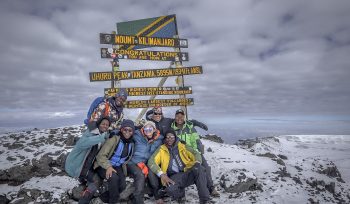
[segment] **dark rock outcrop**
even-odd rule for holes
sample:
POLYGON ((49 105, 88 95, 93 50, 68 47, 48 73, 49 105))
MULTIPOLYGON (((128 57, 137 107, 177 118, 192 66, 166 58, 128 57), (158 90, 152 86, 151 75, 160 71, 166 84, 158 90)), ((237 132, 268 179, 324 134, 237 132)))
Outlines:
POLYGON ((248 173, 248 175, 252 175, 247 177, 247 171, 243 169, 239 170, 234 169, 229 172, 225 173, 221 175, 219 183, 221 187, 226 191, 224 192, 233 193, 239 193, 243 192, 248 191, 262 190, 261 184, 258 183, 258 179, 252 173, 248 173))
POLYGON ((220 137, 214 134, 207 134, 209 135, 204 135, 206 136, 201 138, 205 139, 218 143, 224 143, 224 140, 220 137))

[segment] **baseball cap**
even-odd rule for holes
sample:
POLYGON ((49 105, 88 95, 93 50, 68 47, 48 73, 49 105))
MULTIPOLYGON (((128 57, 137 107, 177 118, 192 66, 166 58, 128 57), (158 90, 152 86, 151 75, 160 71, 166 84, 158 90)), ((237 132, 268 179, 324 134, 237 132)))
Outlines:
POLYGON ((180 109, 178 109, 175 114, 175 115, 180 114, 185 115, 185 114, 184 110, 180 109))

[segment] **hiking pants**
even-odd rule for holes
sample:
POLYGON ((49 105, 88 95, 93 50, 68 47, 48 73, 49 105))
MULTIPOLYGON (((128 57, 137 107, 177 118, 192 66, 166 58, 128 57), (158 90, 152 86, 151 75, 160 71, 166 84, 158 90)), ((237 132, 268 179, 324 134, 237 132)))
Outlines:
POLYGON ((147 180, 150 185, 149 185, 156 200, 159 199, 158 192, 159 186, 159 178, 149 169, 147 178, 145 178, 145 176, 142 172, 140 168, 135 164, 130 163, 127 165, 128 173, 131 174, 134 179, 134 183, 135 189, 133 196, 132 202, 135 204, 143 204, 144 202, 144 189, 145 183, 147 180))
POLYGON ((165 189, 168 195, 169 195, 173 198, 172 199, 176 200, 185 196, 185 188, 193 184, 195 184, 197 188, 198 192, 198 195, 201 202, 210 200, 209 199, 209 192, 207 187, 207 183, 205 170, 203 166, 197 164, 189 170, 185 172, 176 173, 176 174, 170 176, 170 177, 175 183, 174 185, 170 185, 165 189))
MULTIPOLYGON (((113 172, 111 177, 108 180, 107 178, 108 187, 108 191, 104 193, 105 195, 102 194, 101 196, 108 196, 109 203, 115 203, 118 201, 120 192, 122 192, 126 187, 126 183, 125 176, 123 172, 122 167, 114 167, 114 168, 117 172, 118 173, 113 172)), ((98 174, 103 178, 106 179, 106 169, 99 167, 97 170, 98 174)))

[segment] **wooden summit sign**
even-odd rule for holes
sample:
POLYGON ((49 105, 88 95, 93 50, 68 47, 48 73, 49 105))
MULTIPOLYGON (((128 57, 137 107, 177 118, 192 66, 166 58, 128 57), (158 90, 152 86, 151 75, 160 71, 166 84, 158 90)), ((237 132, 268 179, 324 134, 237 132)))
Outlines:
POLYGON ((100 44, 131 45, 140 45, 144 46, 163 47, 174 47, 187 48, 188 46, 188 40, 186 39, 171 38, 155 37, 138 36, 126 35, 112 34, 100 33, 100 44))
POLYGON ((89 73, 90 77, 90 82, 102 81, 121 80, 122 80, 149 78, 165 77, 174 76, 189 75, 198 74, 202 74, 203 72, 202 67, 200 66, 195 66, 193 67, 171 68, 158 69, 138 70, 123 71, 113 72, 91 72, 89 73))
MULTIPOLYGON (((156 95, 177 95, 192 94, 192 87, 186 86, 188 87, 138 87, 126 88, 127 91, 129 96, 137 96, 156 95)), ((105 88, 104 92, 105 96, 114 96, 119 90, 119 88, 105 88)))
POLYGON ((194 105, 194 101, 193 98, 180 98, 176 99, 163 99, 145 100, 128 100, 124 105, 125 108, 146 108, 158 106, 166 107, 169 106, 181 106, 194 105))
POLYGON ((168 61, 188 61, 188 53, 184 52, 175 52, 159 51, 137 50, 121 50, 110 48, 101 48, 101 58, 114 58, 121 59, 142 60, 147 60, 168 61))

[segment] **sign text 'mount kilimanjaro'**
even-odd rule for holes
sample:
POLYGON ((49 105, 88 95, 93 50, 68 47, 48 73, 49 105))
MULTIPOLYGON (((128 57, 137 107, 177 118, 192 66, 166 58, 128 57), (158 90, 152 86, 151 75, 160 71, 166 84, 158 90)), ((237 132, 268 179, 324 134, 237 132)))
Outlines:
POLYGON ((128 100, 124 106, 126 108, 145 108, 159 106, 165 107, 168 106, 181 106, 194 105, 194 101, 193 98, 180 98, 176 99, 163 99, 145 100, 128 100))
POLYGON ((175 47, 186 48, 188 47, 188 43, 187 39, 168 38, 158 37, 135 36, 131 35, 124 35, 112 34, 100 33, 100 44, 107 44, 128 45, 141 45, 145 46, 162 47, 175 47))
POLYGON ((136 50, 120 50, 112 48, 101 48, 101 58, 114 58, 121 59, 142 60, 147 60, 168 61, 188 61, 188 53, 184 52, 176 52, 158 51, 136 50))
POLYGON ((172 68, 158 69, 136 70, 125 71, 113 72, 91 72, 89 73, 90 77, 90 82, 101 81, 122 80, 136 79, 149 78, 165 77, 174 76, 189 75, 198 74, 202 74, 203 72, 202 66, 195 66, 193 67, 172 68))
MULTIPOLYGON (((188 87, 139 87, 125 88, 129 96, 137 96, 156 95, 179 95, 192 94, 192 87, 186 86, 188 87)), ((105 88, 105 96, 115 96, 115 94, 121 89, 119 88, 105 88)))

